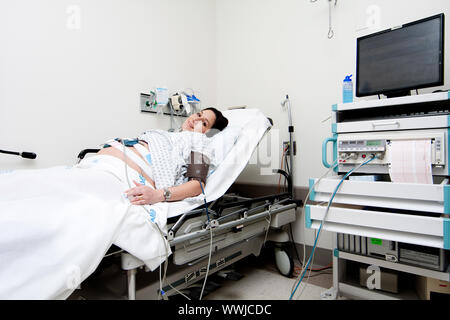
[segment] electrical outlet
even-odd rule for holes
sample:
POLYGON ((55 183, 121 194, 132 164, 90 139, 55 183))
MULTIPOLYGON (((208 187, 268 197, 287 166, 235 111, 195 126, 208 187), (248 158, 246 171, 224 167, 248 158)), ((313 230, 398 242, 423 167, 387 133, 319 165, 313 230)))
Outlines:
POLYGON ((284 143, 283 141, 283 150, 284 150, 286 155, 289 155, 290 153, 290 143, 289 141, 285 141, 284 143))
POLYGON ((149 94, 141 93, 140 96, 140 108, 141 112, 154 112, 158 111, 156 109, 155 98, 154 94, 149 94))
MULTIPOLYGON (((291 149, 290 144, 290 142, 289 141, 285 141, 284 143, 283 141, 283 150, 287 150, 285 152, 286 156, 290 156, 291 149)), ((296 141, 293 141, 293 154, 295 157, 296 153, 296 141)))

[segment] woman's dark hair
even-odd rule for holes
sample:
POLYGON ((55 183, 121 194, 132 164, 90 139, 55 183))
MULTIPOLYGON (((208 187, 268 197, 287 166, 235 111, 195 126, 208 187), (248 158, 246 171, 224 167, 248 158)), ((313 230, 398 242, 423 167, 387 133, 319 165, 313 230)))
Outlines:
POLYGON ((227 127, 228 123, 228 119, 224 117, 222 113, 218 110, 212 107, 208 107, 210 108, 203 109, 203 111, 208 110, 214 112, 216 119, 214 124, 211 129, 216 129, 220 131, 227 127))

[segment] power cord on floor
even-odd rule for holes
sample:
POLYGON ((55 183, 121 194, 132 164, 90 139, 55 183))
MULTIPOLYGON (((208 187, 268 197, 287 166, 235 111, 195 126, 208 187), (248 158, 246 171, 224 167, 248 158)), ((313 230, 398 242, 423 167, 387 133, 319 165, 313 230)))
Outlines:
MULTIPOLYGON (((339 165, 338 159, 336 159, 330 167, 314 184, 309 190, 309 191, 303 202, 302 212, 302 216, 306 215, 305 214, 305 210, 306 204, 308 202, 310 194, 314 189, 317 184, 331 172, 339 165)), ((303 243, 303 258, 302 262, 300 262, 302 266, 305 266, 306 262, 306 240, 304 240, 303 243)), ((345 159, 341 159, 344 161, 350 158, 348 155, 345 159)))

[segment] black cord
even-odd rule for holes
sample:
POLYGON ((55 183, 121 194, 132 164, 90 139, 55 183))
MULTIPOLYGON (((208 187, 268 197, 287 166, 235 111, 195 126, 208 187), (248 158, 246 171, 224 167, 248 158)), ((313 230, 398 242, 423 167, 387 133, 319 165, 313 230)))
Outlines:
POLYGON ((287 155, 285 157, 286 170, 289 176, 291 174, 289 165, 287 155))
MULTIPOLYGON (((286 170, 289 176, 291 176, 291 171, 289 165, 288 159, 286 155, 285 158, 286 170)), ((287 179, 285 176, 284 183, 285 189, 286 187, 287 179)))
POLYGON ((209 224, 210 220, 208 209, 206 198, 206 196, 203 188, 202 183, 200 180, 199 183, 203 194, 204 196, 204 205, 206 210, 207 220, 208 218, 208 222, 209 224))
POLYGON ((446 92, 450 91, 450 90, 446 89, 442 90, 436 90, 431 93, 435 93, 442 92, 446 92))
POLYGON ((4 154, 15 155, 20 155, 20 153, 18 152, 8 151, 4 150, 0 150, 0 153, 4 154))
POLYGON ((303 266, 302 261, 301 261, 298 253, 297 248, 293 239, 294 239, 293 236, 292 225, 290 222, 289 226, 290 228, 291 242, 294 248, 294 250, 296 254, 298 260, 301 266, 303 266))

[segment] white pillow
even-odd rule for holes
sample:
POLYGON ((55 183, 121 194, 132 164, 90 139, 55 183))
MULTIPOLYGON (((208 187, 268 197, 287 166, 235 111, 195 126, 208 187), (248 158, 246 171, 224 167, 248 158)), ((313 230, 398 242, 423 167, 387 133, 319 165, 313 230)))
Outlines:
MULTIPOLYGON (((214 160, 211 161, 213 165, 210 169, 209 175, 211 175, 215 170, 223 161, 236 143, 241 134, 243 134, 243 130, 249 126, 254 119, 258 119, 263 114, 257 109, 238 109, 234 110, 227 110, 222 112, 225 117, 229 120, 228 126, 222 131, 216 134, 210 138, 209 147, 214 154, 214 160)), ((266 124, 270 126, 268 119, 266 124)))
POLYGON ((220 165, 230 151, 233 147, 240 135, 242 128, 238 126, 234 126, 228 125, 225 129, 210 138, 209 147, 213 150, 214 154, 214 161, 213 161, 216 166, 220 165))

